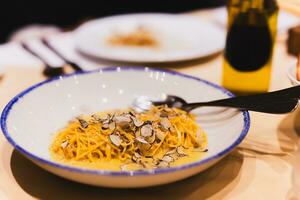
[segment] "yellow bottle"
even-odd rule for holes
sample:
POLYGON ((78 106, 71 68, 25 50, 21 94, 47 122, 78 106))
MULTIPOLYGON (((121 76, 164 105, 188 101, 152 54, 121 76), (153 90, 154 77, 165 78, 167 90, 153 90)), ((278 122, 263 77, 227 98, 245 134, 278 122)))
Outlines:
POLYGON ((227 35, 223 61, 223 73, 222 82, 224 87, 234 92, 241 93, 259 93, 267 91, 270 83, 271 73, 272 58, 274 42, 276 35, 277 25, 278 7, 275 0, 229 0, 228 9, 228 31, 227 35))

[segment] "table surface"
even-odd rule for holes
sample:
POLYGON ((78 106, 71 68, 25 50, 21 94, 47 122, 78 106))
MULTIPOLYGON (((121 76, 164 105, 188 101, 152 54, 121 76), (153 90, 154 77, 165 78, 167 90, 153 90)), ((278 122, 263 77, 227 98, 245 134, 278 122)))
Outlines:
MULTIPOLYGON (((69 181, 51 174, 38 167, 14 150, 5 139, 1 133, 0 138, 0 199, 123 199, 169 199, 244 199, 295 199, 295 167, 300 158, 296 156, 300 132, 300 124, 294 123, 300 116, 300 111, 298 110, 293 113, 284 115, 275 115, 250 112, 251 118, 251 128, 246 138, 235 150, 214 166, 204 172, 187 179, 163 186, 138 189, 113 189, 93 187, 69 181)), ((25 88, 37 82, 45 79, 41 74, 41 68, 40 63, 24 54, 15 44, 7 44, 0 47, 0 66, 4 69, 5 75, 0 84, 0 109, 4 106, 12 97, 25 88)), ((222 61, 222 57, 220 54, 212 57, 184 63, 167 65, 155 65, 150 67, 163 67, 199 77, 220 84, 222 61)), ((295 58, 290 56, 286 53, 285 34, 280 34, 277 39, 273 63, 271 91, 291 86, 286 76, 286 72, 289 67, 295 64, 295 58)), ((61 46, 72 43, 72 38, 70 32, 53 37, 53 40, 59 41, 61 46)), ((214 12, 195 12, 191 14, 197 17, 207 17, 214 12)), ((80 59, 81 64, 85 64, 92 68, 96 65, 80 59)), ((69 53, 74 49, 70 46, 65 51, 69 53)), ((105 66, 109 63, 103 62, 97 66, 105 66)))

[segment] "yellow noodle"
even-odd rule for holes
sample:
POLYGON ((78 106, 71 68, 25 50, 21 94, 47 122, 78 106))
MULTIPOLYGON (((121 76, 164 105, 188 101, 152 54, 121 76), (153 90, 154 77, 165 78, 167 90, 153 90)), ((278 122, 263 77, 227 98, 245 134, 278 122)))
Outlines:
MULTIPOLYGON (((201 147, 199 148, 205 149, 207 145, 206 137, 204 131, 196 124, 194 116, 178 109, 172 108, 173 109, 168 108, 173 115, 168 117, 172 129, 164 130, 164 135, 163 139, 152 144, 153 145, 137 144, 135 137, 134 130, 124 130, 116 125, 116 130, 104 129, 101 124, 97 122, 91 117, 86 116, 82 118, 88 122, 89 122, 87 127, 83 128, 78 120, 71 121, 63 130, 59 131, 51 145, 50 150, 52 157, 56 160, 67 162, 80 161, 80 162, 91 163, 101 161, 108 161, 116 159, 124 163, 129 163, 135 152, 139 152, 141 145, 146 149, 141 152, 143 156, 149 156, 158 157, 175 148, 181 146, 189 150, 201 147), (119 147, 112 143, 109 137, 114 131, 118 131, 118 133, 123 139, 119 147), (201 144, 197 138, 197 131, 202 133, 201 144)), ((156 114, 166 108, 163 105, 158 107, 154 107, 148 112, 140 114, 136 114, 136 117, 143 121, 151 121, 153 124, 161 122, 161 117, 156 114)), ((162 132, 159 128, 152 125, 154 127, 154 131, 162 132)), ((104 116, 109 113, 96 113, 100 116, 104 116)), ((142 158, 147 162, 148 162, 146 158, 142 158)), ((118 111, 122 113, 127 111, 118 111)))

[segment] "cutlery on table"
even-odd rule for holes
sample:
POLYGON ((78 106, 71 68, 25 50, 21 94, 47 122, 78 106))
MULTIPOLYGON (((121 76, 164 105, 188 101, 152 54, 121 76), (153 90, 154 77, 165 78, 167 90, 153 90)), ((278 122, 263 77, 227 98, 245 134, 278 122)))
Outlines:
POLYGON ((133 109, 139 112, 148 111, 152 105, 167 105, 170 107, 174 107, 179 108, 188 112, 199 107, 209 106, 218 107, 226 107, 237 108, 241 110, 246 110, 266 113, 277 114, 281 114, 291 112, 297 108, 298 104, 298 99, 300 99, 300 86, 295 86, 297 87, 293 87, 277 91, 259 94, 253 95, 240 96, 217 100, 205 102, 187 103, 183 98, 173 95, 169 95, 162 101, 150 101, 148 97, 141 96, 135 99, 132 104, 133 109))
POLYGON ((21 47, 26 51, 41 61, 44 65, 43 73, 45 76, 50 78, 53 77, 57 76, 62 75, 64 74, 64 70, 63 67, 59 66, 53 66, 48 63, 44 58, 29 47, 30 46, 23 42, 21 42, 21 47))
POLYGON ((73 70, 78 71, 83 71, 83 70, 79 65, 74 62, 71 61, 61 54, 57 49, 53 47, 49 41, 45 38, 42 38, 41 41, 46 47, 54 53, 60 58, 67 64, 73 68, 73 70))

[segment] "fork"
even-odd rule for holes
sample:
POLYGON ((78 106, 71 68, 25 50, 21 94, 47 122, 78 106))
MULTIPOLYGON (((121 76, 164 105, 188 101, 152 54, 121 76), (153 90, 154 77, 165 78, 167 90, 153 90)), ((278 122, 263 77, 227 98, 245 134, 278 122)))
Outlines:
POLYGON ((188 112, 199 107, 207 106, 222 107, 226 107, 237 108, 241 110, 247 110, 259 112, 277 114, 281 114, 291 112, 297 108, 298 104, 298 100, 300 97, 300 86, 297 86, 286 89, 273 92, 258 94, 254 95, 240 96, 217 100, 205 102, 187 103, 183 98, 173 95, 169 95, 162 101, 152 101, 148 98, 142 96, 137 98, 133 101, 132 106, 136 111, 141 112, 149 110, 152 105, 166 105, 170 107, 174 107, 179 108, 188 112))
POLYGON ((60 58, 67 64, 73 68, 73 70, 78 71, 83 71, 83 70, 79 65, 74 62, 71 61, 64 56, 55 48, 54 48, 46 38, 42 38, 41 40, 42 44, 43 44, 50 50, 54 53, 60 58))
POLYGON ((41 61, 44 65, 43 73, 45 76, 50 78, 53 77, 57 76, 62 75, 64 74, 64 70, 63 67, 58 67, 50 65, 44 58, 30 48, 26 43, 22 42, 20 44, 23 49, 41 61))

